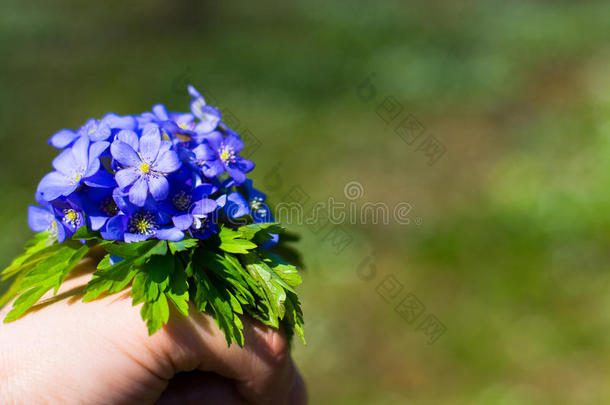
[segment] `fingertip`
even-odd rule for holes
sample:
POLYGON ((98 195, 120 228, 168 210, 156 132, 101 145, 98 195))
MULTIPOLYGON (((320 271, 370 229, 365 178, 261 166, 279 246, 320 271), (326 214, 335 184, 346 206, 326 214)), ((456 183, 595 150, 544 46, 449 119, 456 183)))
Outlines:
POLYGON ((287 339, 281 331, 268 326, 257 323, 253 326, 258 342, 262 347, 263 351, 266 354, 265 359, 274 367, 280 366, 286 362, 289 357, 289 347, 287 339))

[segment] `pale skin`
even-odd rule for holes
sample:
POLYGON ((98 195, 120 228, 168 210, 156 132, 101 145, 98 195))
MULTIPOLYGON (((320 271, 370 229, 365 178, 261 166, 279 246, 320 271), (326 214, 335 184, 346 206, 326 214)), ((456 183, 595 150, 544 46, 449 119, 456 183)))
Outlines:
MULTIPOLYGON (((241 348, 234 343, 228 348, 223 334, 210 316, 192 308, 188 319, 172 311, 169 323, 151 337, 139 314, 140 306, 132 306, 128 290, 87 303, 82 303, 82 291, 99 257, 89 256, 82 262, 53 298, 49 293, 46 301, 17 321, 0 325, 0 404, 118 404, 242 404, 303 405, 307 403, 304 384, 291 358, 286 340, 280 332, 244 318, 245 347, 241 348)), ((0 313, 2 320, 10 308, 8 304, 0 313)))

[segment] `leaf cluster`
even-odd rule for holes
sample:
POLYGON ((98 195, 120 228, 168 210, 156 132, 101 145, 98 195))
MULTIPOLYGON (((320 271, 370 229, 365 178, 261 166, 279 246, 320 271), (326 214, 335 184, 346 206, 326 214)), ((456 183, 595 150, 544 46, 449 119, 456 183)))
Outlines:
POLYGON ((70 239, 60 244, 50 243, 49 234, 39 233, 26 245, 24 253, 13 261, 0 275, 2 280, 14 277, 13 286, 3 298, 18 296, 4 322, 9 322, 20 317, 53 288, 55 293, 68 274, 93 246, 102 245, 107 253, 99 263, 86 288, 83 300, 88 301, 124 290, 130 286, 133 305, 142 304, 140 312, 151 335, 168 322, 172 306, 175 310, 175 316, 189 316, 189 310, 206 311, 214 318, 218 326, 224 333, 228 344, 235 342, 242 346, 244 342, 242 316, 247 315, 273 328, 282 328, 289 337, 296 333, 304 343, 303 314, 294 288, 302 282, 295 266, 283 260, 279 253, 284 249, 281 244, 273 251, 262 247, 272 234, 285 232, 276 223, 247 224, 238 228, 221 227, 218 234, 205 240, 187 239, 175 242, 154 239, 136 243, 112 242, 103 240, 97 233, 82 228, 70 239))

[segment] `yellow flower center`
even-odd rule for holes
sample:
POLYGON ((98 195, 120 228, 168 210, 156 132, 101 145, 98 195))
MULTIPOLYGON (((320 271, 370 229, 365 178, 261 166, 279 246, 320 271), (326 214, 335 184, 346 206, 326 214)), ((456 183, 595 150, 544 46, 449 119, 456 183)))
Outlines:
POLYGON ((149 173, 151 169, 149 164, 145 162, 144 162, 140 165, 140 169, 142 173, 149 173))
POLYGON ((62 212, 64 213, 63 221, 75 227, 79 226, 80 224, 80 219, 78 213, 73 209, 66 209, 62 212))
POLYGON ((224 162, 233 162, 235 159, 235 153, 231 147, 222 144, 220 154, 220 159, 224 162))

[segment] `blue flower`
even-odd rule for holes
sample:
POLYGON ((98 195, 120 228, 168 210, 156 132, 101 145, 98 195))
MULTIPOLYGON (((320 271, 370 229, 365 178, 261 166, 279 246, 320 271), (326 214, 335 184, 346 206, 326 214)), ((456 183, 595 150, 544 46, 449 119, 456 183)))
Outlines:
MULTIPOLYGON (((243 184, 246 191, 249 209, 254 222, 257 223, 263 223, 274 222, 274 218, 268 205, 264 203, 266 199, 266 195, 253 187, 252 180, 248 179, 243 184)), ((270 248, 279 242, 279 234, 269 234, 271 238, 263 243, 263 248, 270 248)))
POLYGON ((220 132, 215 131, 205 137, 204 142, 193 149, 196 163, 200 166, 203 175, 209 178, 217 176, 226 171, 235 182, 236 186, 242 184, 246 179, 245 173, 250 172, 254 167, 254 163, 237 155, 243 148, 244 144, 235 133, 230 133, 225 139, 220 132))
POLYGON ((207 105, 203 97, 192 85, 188 85, 188 91, 192 98, 190 105, 191 111, 194 116, 201 121, 195 125, 194 129, 197 133, 204 134, 214 131, 220 122, 221 116, 219 110, 211 106, 207 105))
POLYGON ((143 129, 141 137, 138 141, 136 134, 132 132, 122 131, 117 135, 117 139, 111 144, 111 153, 113 157, 123 168, 116 173, 115 178, 118 185, 123 191, 129 187, 128 193, 130 202, 140 207, 144 206, 149 191, 153 198, 158 201, 167 198, 169 187, 166 175, 179 169, 181 162, 176 152, 170 149, 172 145, 169 141, 162 141, 159 126, 150 123, 143 129))
POLYGON ((106 141, 111 135, 113 129, 129 129, 133 130, 137 128, 137 122, 135 118, 130 116, 120 116, 114 113, 108 113, 100 121, 93 119, 88 120, 83 126, 76 131, 68 129, 63 129, 54 134, 49 140, 49 144, 59 149, 63 149, 73 144, 79 138, 84 136, 89 138, 91 142, 106 141))
POLYGON ((197 228, 197 224, 210 213, 214 211, 218 208, 218 203, 213 199, 207 198, 217 190, 216 187, 210 184, 201 184, 195 187, 190 187, 187 185, 180 185, 173 187, 171 192, 167 201, 163 203, 161 209, 170 216, 175 227, 183 231, 185 231, 192 227, 197 228))
POLYGON ((82 210, 74 200, 56 200, 51 204, 47 203, 44 207, 30 205, 28 209, 28 224, 31 229, 36 232, 48 231, 52 237, 57 238, 59 243, 63 242, 66 238, 71 237, 77 229, 84 225, 85 222, 82 210))
POLYGON ((268 205, 264 203, 266 199, 266 195, 253 187, 252 180, 248 179, 243 184, 246 191, 248 206, 253 219, 255 223, 274 222, 274 218, 268 205))
POLYGON ((81 137, 74 143, 73 147, 65 149, 53 160, 52 164, 55 170, 43 177, 38 186, 37 191, 44 200, 51 201, 56 199, 61 196, 68 196, 73 192, 84 182, 86 183, 88 178, 96 174, 100 168, 100 162, 99 157, 110 144, 107 142, 98 142, 90 144, 88 137, 81 137))
POLYGON ((121 213, 115 198, 119 198, 119 188, 88 188, 82 192, 80 200, 83 206, 83 210, 87 213, 90 229, 94 231, 100 231, 102 237, 107 240, 115 240, 122 239, 122 233, 116 233, 116 228, 107 228, 108 222, 121 213))
POLYGON ((114 198, 120 210, 119 214, 109 219, 106 225, 107 232, 113 235, 117 239, 121 239, 128 243, 144 241, 153 237, 166 240, 178 241, 184 238, 184 233, 171 225, 169 217, 161 212, 156 202, 149 197, 145 201, 142 207, 131 204, 126 196, 119 193, 115 193, 114 198))

